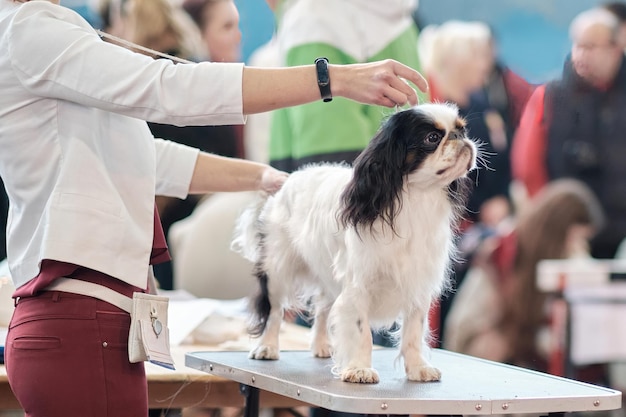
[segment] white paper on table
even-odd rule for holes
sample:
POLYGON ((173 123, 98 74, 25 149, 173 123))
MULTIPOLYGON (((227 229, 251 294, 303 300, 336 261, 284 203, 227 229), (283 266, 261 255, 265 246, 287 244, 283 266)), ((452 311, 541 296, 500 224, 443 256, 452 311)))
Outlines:
POLYGON ((246 317, 248 313, 247 306, 248 308, 249 299, 244 297, 244 298, 229 300, 219 300, 214 314, 217 314, 228 317, 246 317))
POLYGON ((566 287, 583 285, 587 286, 598 285, 604 285, 608 283, 610 278, 610 274, 614 267, 624 265, 624 263, 611 262, 603 260, 589 259, 577 259, 543 260, 538 263, 537 268, 537 288, 543 292, 555 292, 560 291, 562 286, 566 287))
POLYGON ((570 356, 573 365, 582 365, 613 362, 626 360, 626 311, 626 303, 593 303, 584 302, 571 304, 571 333, 570 356))
POLYGON ((168 325, 170 337, 170 345, 173 346, 179 345, 208 317, 213 314, 218 306, 219 301, 211 299, 200 298, 200 299, 181 301, 169 300, 168 317, 168 325))
POLYGON ((8 328, 4 327, 0 327, 0 346, 4 346, 5 345, 8 332, 8 328))
POLYGON ((7 259, 6 258, 2 260, 0 260, 0 278, 5 277, 9 279, 11 279, 11 277, 7 259))
POLYGON ((170 335, 170 344, 173 346, 179 345, 189 337, 195 329, 196 329, 211 316, 217 316, 225 319, 230 318, 239 318, 245 316, 247 302, 246 298, 231 300, 221 300, 205 298, 198 298, 194 299, 170 299, 168 313, 168 324, 170 335))

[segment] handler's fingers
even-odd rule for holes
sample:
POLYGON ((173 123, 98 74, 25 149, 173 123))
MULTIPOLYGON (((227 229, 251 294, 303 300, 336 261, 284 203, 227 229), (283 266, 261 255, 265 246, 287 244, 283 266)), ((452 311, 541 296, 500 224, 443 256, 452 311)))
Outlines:
POLYGON ((390 86, 395 92, 386 95, 391 99, 397 98, 396 105, 403 106, 408 103, 413 106, 418 104, 418 97, 416 92, 405 80, 398 77, 394 77, 388 81, 390 86))
POLYGON ((379 99, 378 99, 376 104, 387 107, 392 108, 397 106, 397 103, 391 99, 386 96, 384 96, 379 99))
POLYGON ((268 193, 273 194, 279 190, 282 186, 288 177, 287 173, 272 168, 268 168, 263 172, 261 182, 262 180, 261 188, 268 193))
MULTIPOLYGON (((384 94, 386 99, 390 100, 392 104, 390 107, 397 106, 403 106, 410 101, 407 95, 393 88, 388 87, 384 94)), ((415 102, 410 105, 416 104, 415 102)))
POLYGON ((394 74, 411 82, 419 88, 423 92, 427 92, 429 87, 427 82, 425 78, 417 71, 401 63, 394 61, 394 74))

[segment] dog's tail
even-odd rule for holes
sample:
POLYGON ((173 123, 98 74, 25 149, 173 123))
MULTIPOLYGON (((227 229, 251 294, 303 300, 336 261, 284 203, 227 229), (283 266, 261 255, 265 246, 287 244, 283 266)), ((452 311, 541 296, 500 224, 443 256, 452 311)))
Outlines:
POLYGON ((252 314, 248 328, 248 333, 253 336, 259 336, 264 332, 271 310, 271 305, 269 297, 268 284, 268 277, 265 271, 260 268, 260 264, 255 265, 255 271, 259 284, 259 289, 255 296, 250 298, 249 310, 250 310, 252 314))
POLYGON ((268 277, 264 267, 264 258, 263 254, 264 236, 261 214, 269 196, 267 193, 260 193, 256 201, 243 212, 238 219, 231 244, 231 249, 240 254, 245 258, 254 263, 254 274, 257 278, 259 285, 258 292, 250 300, 248 308, 251 313, 250 322, 248 328, 249 335, 258 336, 262 334, 267 324, 271 309, 268 287, 268 277))
POLYGON ((265 193, 259 193, 258 197, 249 207, 245 209, 239 217, 235 226, 233 239, 231 242, 231 250, 240 254, 245 258, 256 264, 261 258, 260 254, 261 242, 263 238, 262 227, 260 217, 261 213, 269 195, 265 193))

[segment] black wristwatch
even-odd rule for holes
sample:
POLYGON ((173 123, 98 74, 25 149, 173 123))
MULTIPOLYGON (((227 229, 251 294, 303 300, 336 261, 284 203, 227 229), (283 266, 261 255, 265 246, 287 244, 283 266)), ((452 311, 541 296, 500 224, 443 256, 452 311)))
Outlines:
POLYGON ((328 59, 324 57, 320 57, 315 60, 315 63, 317 75, 317 81, 321 96, 324 102, 328 102, 332 101, 332 96, 330 83, 330 79, 328 67, 328 59))

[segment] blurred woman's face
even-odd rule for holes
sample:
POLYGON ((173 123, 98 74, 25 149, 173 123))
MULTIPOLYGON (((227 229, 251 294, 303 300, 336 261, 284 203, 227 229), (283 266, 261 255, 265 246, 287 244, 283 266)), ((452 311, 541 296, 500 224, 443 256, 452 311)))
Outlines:
POLYGON ((227 0, 211 3, 205 8, 202 34, 204 42, 207 46, 210 59, 215 62, 238 62, 241 58, 240 46, 241 42, 241 33, 239 29, 239 13, 233 1, 227 0))
POLYGON ((474 45, 471 52, 461 70, 461 74, 460 76, 464 82, 463 83, 469 91, 474 91, 482 88, 485 84, 492 69, 494 64, 493 53, 491 49, 488 45, 474 45))

